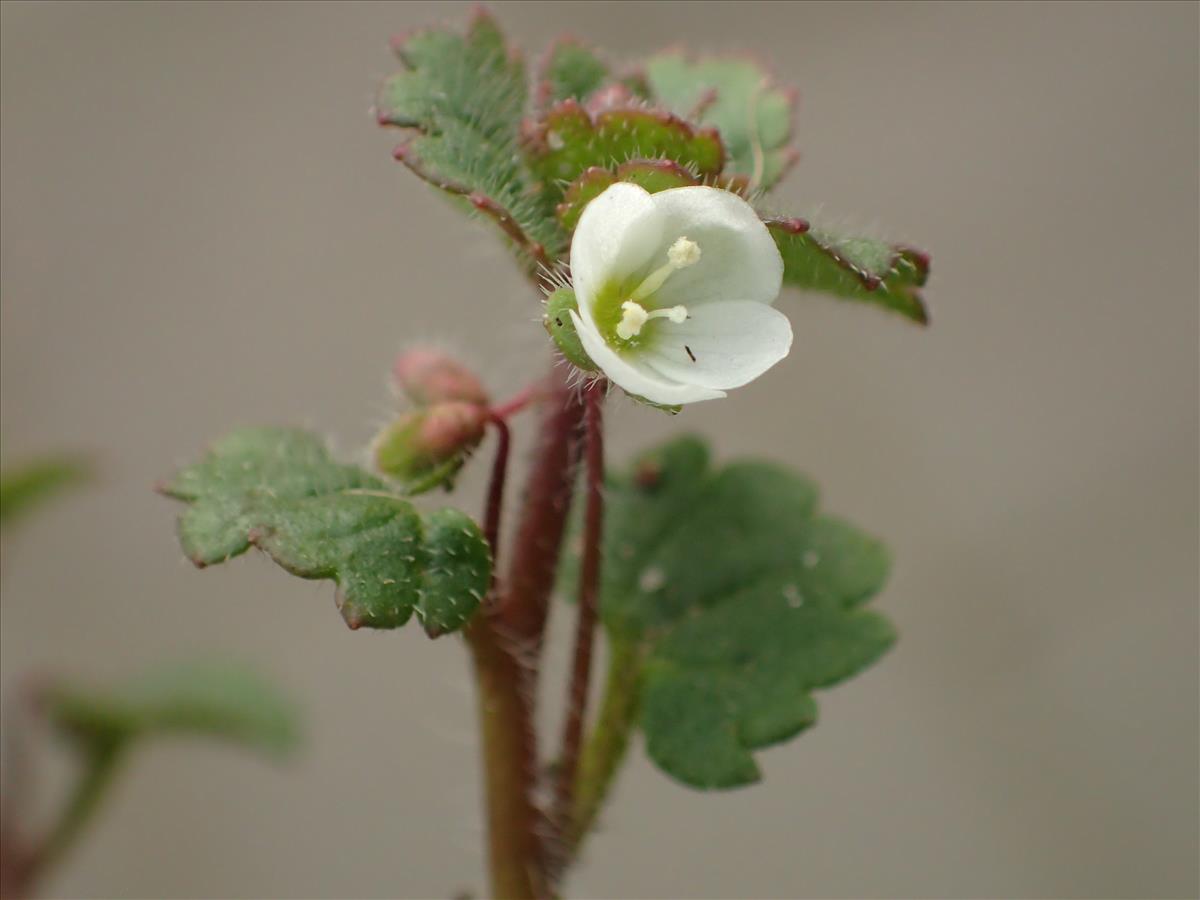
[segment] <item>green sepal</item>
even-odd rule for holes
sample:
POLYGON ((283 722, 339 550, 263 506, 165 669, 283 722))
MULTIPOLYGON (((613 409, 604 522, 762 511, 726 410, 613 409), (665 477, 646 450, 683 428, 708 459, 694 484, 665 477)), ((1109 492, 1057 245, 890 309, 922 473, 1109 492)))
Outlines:
POLYGON ((252 428, 238 431, 218 442, 200 463, 183 469, 160 491, 189 504, 179 521, 179 538, 184 551, 199 568, 223 562, 255 546, 269 554, 281 567, 302 578, 335 580, 339 610, 349 627, 394 628, 405 624, 415 610, 433 635, 465 623, 486 592, 490 577, 490 552, 477 525, 468 516, 449 509, 425 516, 379 479, 357 467, 336 463, 320 439, 299 429, 252 428), (458 532, 445 526, 453 520, 458 532))
POLYGON ((750 60, 709 58, 690 61, 682 52, 672 51, 653 57, 646 65, 646 76, 656 101, 677 114, 717 127, 730 158, 726 170, 747 177, 752 188, 768 190, 784 175, 798 156, 789 145, 796 95, 773 85, 766 70, 750 60))
POLYGON ((672 416, 679 414, 682 410, 682 405, 672 404, 664 404, 652 401, 642 396, 625 391, 626 396, 638 404, 649 407, 672 416))
MULTIPOLYGON (((704 441, 685 436, 641 456, 630 469, 607 479, 600 612, 613 645, 638 648, 644 670, 639 679, 641 720, 649 755, 669 775, 696 788, 729 788, 759 779, 753 751, 796 735, 817 720, 812 691, 832 685, 869 666, 890 647, 895 635, 885 619, 860 607, 881 589, 888 571, 888 554, 879 542, 838 519, 817 512, 817 490, 810 481, 775 464, 747 461, 712 467, 704 441)), ((559 584, 573 591, 578 557, 569 557, 559 584)))
POLYGON ((452 490, 458 474, 482 441, 487 419, 486 407, 462 401, 447 401, 407 412, 379 431, 371 443, 370 456, 375 469, 399 486, 406 496, 415 496, 439 488, 452 490))
POLYGON ((111 689, 70 681, 53 681, 41 688, 38 696, 51 722, 83 744, 113 746, 149 736, 203 736, 227 740, 279 757, 292 753, 300 740, 299 714, 289 699, 254 670, 228 662, 202 661, 158 667, 111 689))
POLYGON ((920 291, 927 281, 930 265, 928 254, 875 239, 844 237, 813 228, 804 219, 769 219, 767 224, 784 261, 784 283, 798 288, 831 294, 843 298, 872 304, 898 313, 919 324, 929 324, 929 314, 920 291))
POLYGON ((457 455, 445 460, 436 460, 416 451, 411 445, 421 427, 421 415, 419 411, 410 413, 381 430, 372 442, 371 455, 374 468, 398 485, 406 496, 416 496, 438 488, 452 490, 456 477, 465 463, 466 455, 457 455))
POLYGON ((577 301, 573 290, 568 287, 561 287, 547 297, 543 323, 547 331, 564 357, 579 369, 590 372, 596 371, 597 367, 584 350, 570 315, 572 311, 578 312, 577 301))
POLYGON ((540 121, 526 130, 523 144, 530 166, 539 175, 546 190, 554 190, 558 184, 569 183, 593 165, 608 169, 628 160, 662 158, 669 159, 702 177, 718 175, 724 165, 724 148, 715 129, 696 129, 687 122, 668 113, 639 107, 607 109, 592 116, 574 100, 565 100, 552 107, 540 121))

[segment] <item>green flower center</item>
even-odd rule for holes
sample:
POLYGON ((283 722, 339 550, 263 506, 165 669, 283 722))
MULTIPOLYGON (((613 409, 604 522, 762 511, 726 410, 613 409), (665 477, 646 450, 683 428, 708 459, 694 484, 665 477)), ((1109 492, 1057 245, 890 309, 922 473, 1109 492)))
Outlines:
POLYGON ((679 237, 667 252, 668 261, 634 285, 629 281, 607 283, 598 293, 593 302, 592 316, 605 342, 617 349, 627 349, 640 346, 652 338, 656 320, 666 320, 681 324, 688 316, 686 307, 681 305, 664 308, 655 303, 654 295, 674 272, 692 265, 699 260, 701 253, 699 245, 685 237, 679 237))

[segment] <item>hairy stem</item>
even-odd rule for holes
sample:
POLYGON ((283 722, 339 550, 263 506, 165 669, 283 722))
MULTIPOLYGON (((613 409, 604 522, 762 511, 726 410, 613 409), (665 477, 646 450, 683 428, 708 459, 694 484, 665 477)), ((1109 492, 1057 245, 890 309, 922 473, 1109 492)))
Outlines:
POLYGON ((604 460, 603 456, 602 383, 596 382, 588 388, 585 398, 585 447, 586 503, 583 528, 583 548, 578 596, 578 615, 573 663, 568 692, 567 710, 558 765, 558 779, 555 798, 554 824, 559 833, 561 846, 566 846, 565 836, 570 833, 577 773, 586 712, 597 617, 603 514, 604 460))
POLYGON ((604 804, 629 744, 629 738, 637 716, 638 685, 641 675, 641 652, 636 643, 618 640, 611 643, 607 678, 597 719, 581 756, 570 830, 567 836, 568 859, 578 852, 604 804))
POLYGON ((526 651, 533 662, 538 658, 573 487, 575 447, 583 410, 580 392, 567 384, 565 367, 556 364, 547 383, 547 404, 525 494, 522 514, 500 602, 499 618, 507 637, 526 651))
POLYGON ((575 793, 575 781, 583 735, 583 723, 587 716, 588 686, 592 677, 592 650, 595 643, 596 613, 600 583, 600 546, 604 533, 604 422, 601 411, 605 388, 598 382, 589 387, 584 401, 584 469, 587 481, 586 507, 583 511, 583 555, 580 567, 580 589, 578 593, 578 617, 575 633, 575 653, 566 703, 566 719, 563 729, 563 748, 558 761, 558 784, 555 821, 564 833, 568 830, 575 793))
POLYGON ((526 673, 517 654, 498 637, 494 624, 486 612, 466 630, 472 652, 478 692, 478 705, 483 747, 491 895, 499 900, 522 900, 546 896, 542 842, 542 816, 532 797, 538 776, 537 749, 526 673))
MULTIPOLYGON (((539 898, 549 896, 544 816, 534 800, 540 772, 533 711, 537 676, 537 659, 573 485, 573 466, 582 406, 578 393, 567 385, 563 368, 556 366, 547 384, 546 407, 506 579, 496 579, 492 601, 466 630, 475 668, 482 736, 491 895, 496 898, 539 898)), ((497 553, 507 446, 499 448, 485 516, 485 527, 497 553)))

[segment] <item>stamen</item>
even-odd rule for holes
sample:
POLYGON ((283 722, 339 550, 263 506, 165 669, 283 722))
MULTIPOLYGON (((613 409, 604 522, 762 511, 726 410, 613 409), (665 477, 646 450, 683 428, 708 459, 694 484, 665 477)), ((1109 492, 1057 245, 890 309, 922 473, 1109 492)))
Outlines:
POLYGON ((680 236, 667 251, 668 262, 657 269, 644 279, 633 292, 631 296, 633 300, 642 300, 660 288, 675 271, 694 265, 701 258, 701 249, 699 245, 685 236, 680 236))
POLYGON ((640 304, 633 300, 628 300, 622 303, 622 318, 616 328, 616 335, 623 340, 628 340, 640 334, 643 327, 649 320, 657 318, 666 318, 677 325, 683 322, 689 317, 686 307, 681 305, 663 309, 647 310, 640 304))
POLYGON ((632 300, 627 300, 622 304, 623 316, 616 328, 616 335, 623 340, 628 340, 640 333, 642 327, 650 317, 644 307, 632 300))
POLYGON ((701 256, 701 250, 698 244, 685 237, 679 237, 668 251, 668 261, 677 269, 681 269, 697 263, 701 256))

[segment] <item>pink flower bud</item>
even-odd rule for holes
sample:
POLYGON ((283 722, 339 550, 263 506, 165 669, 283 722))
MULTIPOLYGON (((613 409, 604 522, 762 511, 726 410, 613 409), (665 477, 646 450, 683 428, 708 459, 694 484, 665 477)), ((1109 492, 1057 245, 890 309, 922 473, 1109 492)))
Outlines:
POLYGON ((393 366, 393 375, 396 385, 416 404, 426 406, 446 402, 459 401, 485 407, 489 404, 488 395, 477 377, 464 366, 440 350, 427 347, 417 347, 400 354, 393 366))
POLYGON ((488 410, 476 404, 461 402, 445 402, 404 414, 380 432, 371 444, 371 454, 375 467, 386 475, 404 483, 409 492, 419 493, 440 485, 451 486, 455 475, 483 438, 488 418, 488 410))

